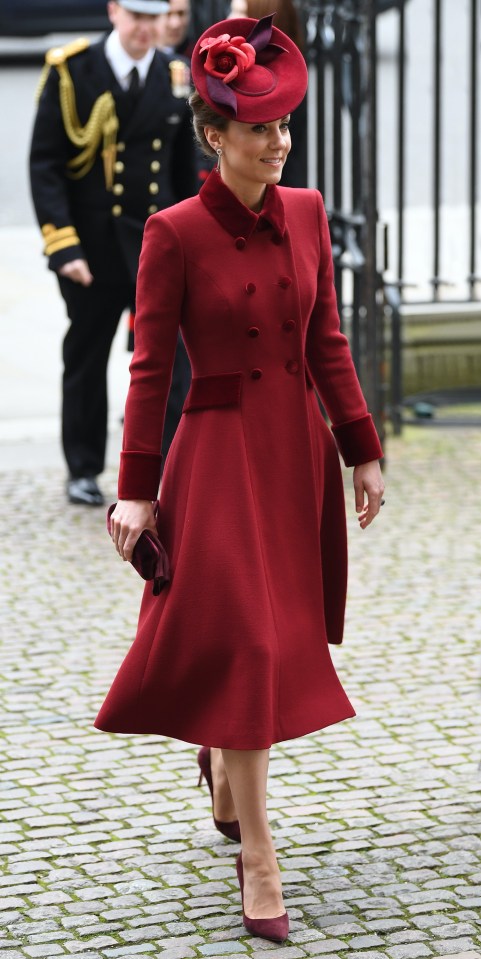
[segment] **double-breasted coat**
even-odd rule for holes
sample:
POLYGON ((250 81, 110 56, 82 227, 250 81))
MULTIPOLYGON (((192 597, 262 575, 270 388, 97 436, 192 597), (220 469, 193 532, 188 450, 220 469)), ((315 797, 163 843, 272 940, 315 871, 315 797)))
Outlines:
POLYGON ((159 532, 171 559, 172 583, 156 598, 147 583, 142 602, 137 634, 97 718, 96 726, 107 731, 163 734, 194 743, 240 749, 266 748, 275 742, 299 736, 355 715, 331 661, 327 642, 341 643, 346 589, 346 535, 344 499, 337 445, 348 465, 372 461, 383 453, 357 379, 346 339, 339 329, 328 226, 319 192, 269 186, 260 215, 244 207, 213 170, 198 196, 150 218, 146 227, 138 281, 137 333, 126 412, 119 489, 121 499, 156 499, 159 484, 162 425, 178 326, 182 329, 194 373, 183 416, 165 465, 160 499, 159 532), (332 433, 320 413, 313 381, 332 422, 332 433))

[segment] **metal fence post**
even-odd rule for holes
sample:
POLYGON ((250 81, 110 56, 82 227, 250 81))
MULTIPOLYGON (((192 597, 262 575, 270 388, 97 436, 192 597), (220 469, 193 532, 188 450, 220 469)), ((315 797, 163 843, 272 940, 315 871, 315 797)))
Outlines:
POLYGON ((364 393, 382 442, 385 436, 384 413, 384 398, 381 375, 383 355, 383 326, 381 310, 379 302, 380 280, 377 268, 376 245, 378 212, 377 207, 377 102, 376 89, 377 67, 376 30, 376 0, 359 0, 363 52, 363 95, 361 120, 362 134, 360 147, 361 165, 362 205, 365 222, 362 234, 362 244, 365 263, 361 281, 362 285, 361 299, 365 312, 365 350, 361 360, 361 379, 364 393))

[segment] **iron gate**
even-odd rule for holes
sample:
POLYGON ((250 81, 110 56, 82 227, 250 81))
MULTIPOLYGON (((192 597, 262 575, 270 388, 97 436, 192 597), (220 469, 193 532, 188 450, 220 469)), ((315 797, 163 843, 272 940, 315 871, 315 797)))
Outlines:
POLYGON ((349 335, 360 378, 381 435, 388 417, 397 433, 401 430, 406 389, 415 389, 416 376, 403 375, 403 358, 416 351, 418 389, 431 382, 440 394, 440 386, 457 384, 450 396, 481 396, 481 313, 476 304, 480 298, 478 209, 479 155, 479 0, 324 0, 303 0, 298 5, 306 24, 310 73, 310 185, 321 189, 329 212, 340 313, 349 335), (417 327, 412 328, 416 311, 421 315, 417 327))
MULTIPOLYGON (((306 55, 310 77, 308 103, 309 185, 322 190, 331 230, 339 310, 365 394, 382 439, 388 417, 397 433, 401 430, 403 402, 403 304, 422 300, 428 309, 448 301, 473 303, 479 300, 477 207, 479 155, 478 118, 479 0, 298 0, 296 5, 306 30, 306 55), (463 174, 458 179, 458 190, 465 193, 463 252, 457 251, 455 268, 446 253, 450 230, 443 199, 448 168, 455 162, 450 152, 446 78, 451 65, 447 53, 455 43, 466 74, 463 83, 457 74, 451 86, 465 113, 466 137, 459 137, 458 151, 463 157, 463 174), (422 215, 416 220, 408 187, 418 177, 411 167, 418 137, 424 174, 422 215), (420 108, 411 92, 419 83, 418 72, 427 88, 420 108), (421 127, 430 130, 429 143, 425 148, 418 123, 421 109, 421 127), (378 38, 389 36, 389 65, 378 38), (424 22, 422 39, 417 32, 419 19, 424 22), (417 43, 423 57, 411 56, 417 43), (454 23, 461 25, 455 37, 454 23)), ((199 32, 228 13, 229 3, 217 0, 193 7, 199 32)), ((481 322, 479 332, 479 367, 481 372, 481 322)), ((471 378, 478 376, 474 364, 471 378)))

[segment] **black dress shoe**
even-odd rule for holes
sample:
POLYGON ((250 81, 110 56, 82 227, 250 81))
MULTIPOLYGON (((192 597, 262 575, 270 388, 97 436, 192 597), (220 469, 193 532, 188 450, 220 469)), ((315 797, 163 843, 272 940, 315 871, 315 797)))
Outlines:
POLYGON ((91 477, 81 477, 79 478, 70 478, 67 483, 67 494, 69 502, 73 504, 96 506, 102 506, 104 503, 104 497, 98 486, 95 478, 91 477))

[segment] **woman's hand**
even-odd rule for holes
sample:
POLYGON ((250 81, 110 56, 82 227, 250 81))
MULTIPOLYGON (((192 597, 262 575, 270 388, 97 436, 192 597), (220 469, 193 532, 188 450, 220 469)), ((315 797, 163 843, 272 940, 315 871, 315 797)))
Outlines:
POLYGON ((356 466, 353 473, 353 481, 355 493, 355 504, 360 526, 363 530, 370 524, 378 513, 382 504, 382 498, 384 491, 384 484, 379 462, 376 460, 356 466), (365 494, 367 494, 367 504, 365 500, 365 494))
POLYGON ((148 529, 156 533, 156 528, 153 505, 151 501, 141 500, 119 500, 110 518, 111 528, 111 537, 118 553, 124 561, 131 561, 134 547, 143 530, 148 529))

